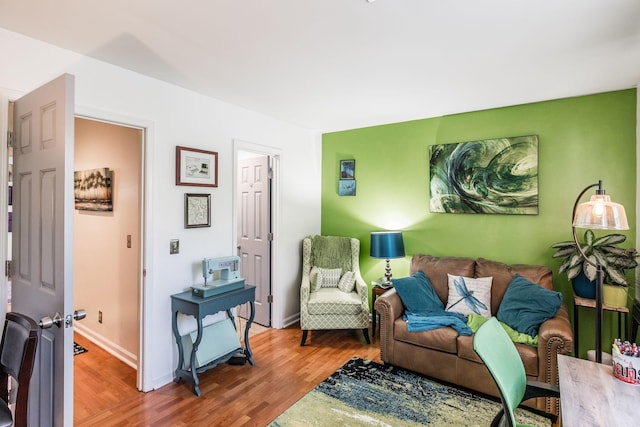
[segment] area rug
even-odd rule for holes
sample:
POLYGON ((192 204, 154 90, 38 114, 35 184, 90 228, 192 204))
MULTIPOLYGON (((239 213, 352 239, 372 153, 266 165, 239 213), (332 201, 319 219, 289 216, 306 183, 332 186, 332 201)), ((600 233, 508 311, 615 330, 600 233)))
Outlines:
MULTIPOLYGON (((501 404, 452 387, 443 385, 408 371, 357 358, 353 358, 318 386, 294 404, 271 423, 268 427, 295 427, 320 426, 324 427, 363 426, 391 426, 395 427, 427 425, 434 426, 489 426, 494 416, 501 409, 501 404)), ((548 427, 552 424, 549 419, 519 408, 516 414, 517 422, 542 427, 548 427)))
POLYGON ((87 352, 88 350, 82 346, 75 342, 74 343, 74 356, 87 352))

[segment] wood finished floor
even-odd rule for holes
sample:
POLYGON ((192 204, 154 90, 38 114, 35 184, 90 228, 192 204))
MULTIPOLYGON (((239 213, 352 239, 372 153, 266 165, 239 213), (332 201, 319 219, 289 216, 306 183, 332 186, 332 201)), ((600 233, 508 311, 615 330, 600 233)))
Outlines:
POLYGON ((354 356, 380 362, 379 337, 375 337, 369 345, 365 343, 361 331, 311 331, 305 347, 300 347, 301 332, 298 326, 281 330, 271 329, 249 338, 256 365, 233 366, 224 364, 199 375, 202 397, 196 397, 188 383, 171 383, 155 391, 144 393, 136 391, 136 371, 77 334, 76 341, 90 351, 74 357, 75 375, 74 426, 265 426, 295 402, 354 356))

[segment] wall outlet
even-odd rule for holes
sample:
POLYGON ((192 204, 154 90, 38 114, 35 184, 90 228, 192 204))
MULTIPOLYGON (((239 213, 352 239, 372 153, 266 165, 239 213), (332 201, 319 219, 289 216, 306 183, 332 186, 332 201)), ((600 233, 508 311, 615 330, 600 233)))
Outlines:
POLYGON ((98 321, 101 325, 102 323, 102 311, 99 311, 98 314, 98 321))

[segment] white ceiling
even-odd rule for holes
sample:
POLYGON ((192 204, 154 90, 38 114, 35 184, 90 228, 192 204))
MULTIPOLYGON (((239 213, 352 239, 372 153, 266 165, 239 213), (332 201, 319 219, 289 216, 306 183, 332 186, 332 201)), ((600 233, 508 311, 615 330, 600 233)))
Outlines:
POLYGON ((640 0, 378 0, 372 3, 365 0, 41 0, 0 0, 0 27, 172 83, 239 106, 312 129, 327 131, 368 126, 634 87, 640 83, 640 0))

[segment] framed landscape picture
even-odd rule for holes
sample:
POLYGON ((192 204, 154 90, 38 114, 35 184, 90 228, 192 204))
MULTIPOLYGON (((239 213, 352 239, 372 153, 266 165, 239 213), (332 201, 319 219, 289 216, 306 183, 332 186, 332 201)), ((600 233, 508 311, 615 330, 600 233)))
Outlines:
POLYGON ((112 178, 110 168, 100 168, 74 172, 74 186, 75 208, 77 210, 113 212, 112 187, 112 178))
POLYGON ((431 145, 430 150, 430 211, 439 213, 521 214, 528 215, 538 215, 538 135, 527 135, 447 144, 431 145))

